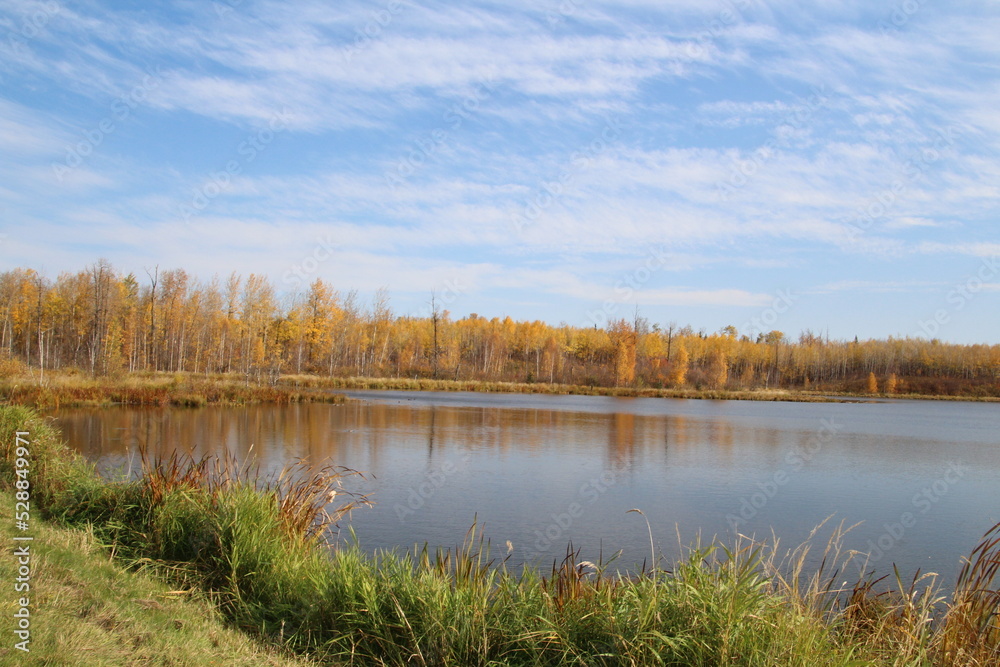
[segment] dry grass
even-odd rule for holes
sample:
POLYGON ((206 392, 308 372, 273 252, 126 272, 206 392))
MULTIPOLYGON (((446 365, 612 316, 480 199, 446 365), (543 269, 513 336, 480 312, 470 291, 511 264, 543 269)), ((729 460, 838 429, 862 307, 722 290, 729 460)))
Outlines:
POLYGON ((280 385, 299 388, 406 390, 464 392, 541 394, 562 395, 592 395, 626 397, 673 398, 719 400, 781 401, 798 402, 835 402, 839 399, 823 395, 778 389, 774 390, 712 390, 618 387, 539 383, 493 382, 469 380, 446 380, 398 378, 326 377, 307 375, 288 375, 281 378, 280 385))
MULTIPOLYGON (((43 381, 27 367, 8 365, 0 370, 0 401, 45 408, 118 405, 196 407, 219 404, 234 405, 263 403, 280 404, 309 402, 342 403, 347 399, 336 390, 363 389, 567 395, 591 395, 627 397, 800 402, 836 402, 844 400, 869 400, 886 396, 838 392, 821 392, 782 389, 716 390, 685 388, 612 387, 564 384, 395 378, 335 377, 308 375, 284 375, 275 384, 259 383, 239 375, 152 372, 139 372, 113 377, 91 377, 79 371, 48 372, 43 381)), ((905 394, 891 397, 917 399, 981 401, 1000 401, 990 397, 964 397, 905 394)))
POLYGON ((248 488, 274 503, 280 525, 284 528, 289 538, 310 542, 320 538, 356 508, 371 505, 367 496, 357 494, 344 488, 343 480, 356 477, 365 478, 363 473, 341 466, 327 465, 317 468, 300 459, 292 463, 273 476, 263 476, 253 459, 240 463, 233 455, 193 457, 172 452, 169 456, 150 459, 143 449, 140 453, 141 468, 140 479, 153 507, 163 506, 170 496, 204 492, 208 504, 217 504, 224 495, 236 489, 248 488), (340 503, 331 514, 329 507, 339 499, 340 503))
POLYGON ((937 645, 938 652, 943 664, 960 664, 981 666, 1000 665, 1000 590, 997 576, 1000 571, 1000 522, 984 535, 982 542, 976 547, 961 569, 952 602, 947 610, 937 645))
POLYGON ((346 398, 335 393, 313 389, 301 389, 248 382, 245 378, 231 375, 207 375, 188 373, 138 373, 115 377, 92 377, 79 373, 66 372, 62 373, 48 373, 43 380, 32 374, 0 375, 0 400, 10 403, 49 408, 76 406, 126 405, 196 407, 214 404, 292 403, 309 402, 342 403, 346 398))

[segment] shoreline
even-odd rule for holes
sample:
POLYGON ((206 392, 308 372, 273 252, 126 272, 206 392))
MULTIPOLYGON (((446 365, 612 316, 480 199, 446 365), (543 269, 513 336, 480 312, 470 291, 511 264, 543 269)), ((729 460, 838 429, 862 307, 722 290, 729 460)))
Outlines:
POLYGON ((82 374, 52 372, 42 382, 33 377, 17 376, 0 379, 0 402, 44 408, 134 406, 194 408, 210 405, 229 405, 319 403, 343 404, 347 400, 344 396, 317 389, 299 389, 268 383, 257 383, 236 375, 211 375, 188 373, 138 372, 115 377, 93 377, 82 374))
POLYGON ((236 375, 154 372, 137 372, 114 377, 93 377, 79 373, 51 372, 44 380, 24 375, 0 378, 0 402, 45 408, 121 406, 191 407, 226 405, 317 403, 341 404, 349 400, 337 390, 358 390, 422 391, 597 396, 629 398, 652 398, 814 403, 848 403, 914 400, 1000 403, 1000 398, 989 396, 958 396, 905 393, 893 394, 878 393, 874 394, 794 389, 717 389, 589 386, 585 385, 417 378, 335 377, 312 375, 282 375, 266 383, 236 375))
POLYGON ((312 388, 319 387, 334 390, 368 390, 500 393, 599 396, 634 398, 672 398, 698 400, 730 400, 778 402, 841 403, 904 400, 961 401, 966 402, 1000 402, 998 397, 978 397, 916 394, 873 394, 789 389, 709 390, 704 389, 612 387, 561 384, 502 382, 459 380, 360 377, 341 378, 307 375, 282 376, 281 382, 312 388))

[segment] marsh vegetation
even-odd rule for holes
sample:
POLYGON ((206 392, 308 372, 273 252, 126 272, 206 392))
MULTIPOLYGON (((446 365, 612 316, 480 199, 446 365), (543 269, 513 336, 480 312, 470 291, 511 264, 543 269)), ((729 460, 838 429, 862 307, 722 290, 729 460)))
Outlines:
POLYGON ((474 524, 461 547, 367 554, 356 545, 330 548, 326 533, 333 523, 348 531, 347 514, 362 498, 331 505, 350 471, 299 469, 264 478, 245 463, 215 459, 186 460, 176 457, 146 461, 139 478, 101 479, 81 456, 69 451, 49 424, 27 408, 5 407, 0 412, 0 480, 13 480, 15 430, 31 433, 32 496, 36 514, 50 525, 86 529, 121 566, 166 580, 174 589, 202 591, 230 624, 265 642, 328 664, 525 665, 599 664, 750 665, 992 665, 1000 655, 997 573, 1000 563, 1000 527, 993 527, 972 552, 952 595, 944 595, 932 576, 843 582, 845 553, 840 551, 837 533, 827 545, 806 543, 790 550, 775 542, 694 543, 676 563, 664 563, 654 551, 643 569, 620 573, 607 563, 579 562, 571 546, 552 570, 510 570, 474 524), (811 572, 805 567, 807 554, 818 548, 824 565, 811 572))

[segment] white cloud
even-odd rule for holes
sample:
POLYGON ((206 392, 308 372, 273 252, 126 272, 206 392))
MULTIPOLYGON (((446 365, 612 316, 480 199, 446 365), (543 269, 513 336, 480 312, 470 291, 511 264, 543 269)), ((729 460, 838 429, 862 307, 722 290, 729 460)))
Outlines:
MULTIPOLYGON (((0 100, 0 151, 12 158, 1 166, 0 202, 7 223, 51 240, 53 261, 89 264, 96 246, 125 262, 183 266, 197 273, 259 270, 279 277, 328 233, 344 250, 319 270, 341 285, 424 292, 448 275, 461 275, 480 290, 531 292, 538 303, 607 298, 630 259, 661 244, 675 253, 675 263, 642 291, 642 303, 676 307, 762 305, 769 276, 799 270, 816 258, 830 275, 802 274, 804 280, 901 298, 921 292, 918 260, 924 255, 951 266, 997 254, 995 226, 1000 198, 1000 87, 995 71, 998 18, 983 7, 923 6, 903 29, 880 35, 883 9, 863 2, 753 3, 723 20, 726 4, 593 1, 553 22, 559 4, 406 3, 386 21, 381 3, 277 3, 242 3, 220 16, 212 3, 125 13, 99 4, 67 8, 22 52, 0 64, 6 100, 0 100), (143 132, 117 132, 55 188, 50 166, 157 65, 163 74, 144 103, 143 132), (178 208, 234 150, 230 138, 264 125, 279 113, 288 114, 288 134, 242 172, 185 227, 178 208), (456 127, 447 112, 486 83, 492 88, 456 127), (421 163, 394 186, 385 180, 413 153, 421 163), (429 156, 416 149, 437 131, 446 136, 429 156), (874 269, 898 258, 898 274, 889 283, 874 269), (621 121, 622 131, 606 141, 600 134, 609 120, 621 121), (530 205, 538 210, 520 228, 515 222, 530 205), (950 128, 954 138, 936 146, 938 132, 950 128), (809 95, 822 88, 822 104, 810 104, 809 95), (369 25, 371 39, 357 37, 369 25)), ((12 233, 10 247, 43 249, 24 234, 12 233)))
POLYGON ((65 146, 66 139, 60 137, 58 133, 52 129, 50 120, 42 113, 17 103, 0 98, 0 155, 23 157, 30 156, 35 157, 53 155, 65 146))
POLYGON ((918 253, 929 254, 954 254, 988 258, 993 258, 1000 257, 1000 243, 989 242, 967 243, 956 243, 924 242, 917 245, 916 250, 918 253))
POLYGON ((898 217, 887 221, 883 228, 889 230, 893 230, 913 228, 927 228, 944 227, 946 223, 926 218, 916 217, 898 217))
POLYGON ((817 293, 848 292, 885 293, 907 293, 915 291, 924 292, 933 291, 942 287, 943 283, 927 281, 877 281, 855 280, 844 280, 818 286, 813 291, 817 293))

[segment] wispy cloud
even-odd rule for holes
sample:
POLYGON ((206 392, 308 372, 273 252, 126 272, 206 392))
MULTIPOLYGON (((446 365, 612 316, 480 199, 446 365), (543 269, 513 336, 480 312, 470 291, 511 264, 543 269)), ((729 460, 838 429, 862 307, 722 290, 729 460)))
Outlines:
MULTIPOLYGON (((470 285, 469 299, 511 305, 511 315, 579 321, 595 301, 624 298, 614 285, 656 247, 672 253, 672 261, 629 296, 661 315, 714 329, 740 318, 727 313, 764 305, 776 289, 799 286, 812 302, 798 304, 782 326, 817 326, 806 314, 844 322, 851 333, 870 325, 837 299, 855 293, 913 321, 922 315, 931 270, 961 275, 972 257, 990 259, 1000 250, 996 224, 1000 199, 1000 80, 996 69, 1000 13, 986 5, 921 5, 900 24, 886 23, 890 10, 857 0, 806 5, 785 0, 763 3, 656 2, 649 0, 493 4, 324 2, 281 3, 263 0, 124 9, 102 3, 62 6, 0 59, 0 209, 3 213, 0 264, 9 268, 37 255, 59 270, 78 268, 101 254, 136 271, 146 264, 177 265, 202 274, 262 271, 278 279, 322 239, 333 238, 339 250, 315 271, 345 288, 389 286, 400 309, 416 308, 440 281, 458 275, 470 285), (183 207, 212 187, 210 204, 184 216, 183 207), (281 135, 252 146, 280 113, 281 135), (127 119, 116 118, 114 104, 136 96, 127 119), (88 154, 56 177, 75 151, 88 154), (90 137, 110 118, 114 130, 90 137)), ((0 30, 15 35, 39 4, 18 0, 0 9, 0 30)))

